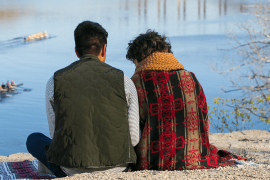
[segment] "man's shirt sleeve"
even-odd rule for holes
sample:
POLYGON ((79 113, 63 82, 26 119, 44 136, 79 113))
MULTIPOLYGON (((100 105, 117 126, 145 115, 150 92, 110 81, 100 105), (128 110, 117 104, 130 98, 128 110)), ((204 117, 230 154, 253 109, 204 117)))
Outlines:
POLYGON ((129 127, 132 145, 135 146, 139 143, 140 138, 139 121, 139 112, 138 101, 137 92, 134 84, 130 78, 125 75, 124 76, 124 80, 125 92, 127 101, 128 109, 128 117, 129 127))
POLYGON ((46 86, 45 99, 46 107, 47 121, 48 119, 49 130, 51 138, 53 138, 55 127, 55 113, 54 111, 51 103, 55 102, 54 101, 54 76, 52 76, 48 81, 46 86))

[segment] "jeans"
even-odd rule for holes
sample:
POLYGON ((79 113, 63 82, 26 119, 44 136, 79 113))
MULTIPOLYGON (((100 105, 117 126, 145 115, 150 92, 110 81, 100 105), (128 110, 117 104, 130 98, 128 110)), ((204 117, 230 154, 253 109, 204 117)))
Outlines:
POLYGON ((50 145, 52 140, 52 139, 49 138, 41 133, 33 133, 29 135, 26 142, 26 146, 29 153, 37 159, 47 167, 55 176, 59 177, 63 177, 67 176, 63 171, 60 166, 52 163, 48 162, 45 151, 44 149, 46 145, 50 145))

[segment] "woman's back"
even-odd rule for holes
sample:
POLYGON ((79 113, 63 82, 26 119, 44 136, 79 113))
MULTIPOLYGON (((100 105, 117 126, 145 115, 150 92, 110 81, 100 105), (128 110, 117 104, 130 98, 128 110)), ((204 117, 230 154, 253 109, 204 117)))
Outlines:
POLYGON ((226 151, 220 151, 209 143, 209 125, 207 104, 203 89, 193 73, 186 71, 183 66, 173 55, 171 49, 171 45, 165 36, 161 36, 155 31, 148 30, 145 34, 141 34, 129 43, 128 50, 126 57, 134 62, 136 69, 132 79, 137 89, 140 109, 140 125, 142 133, 141 139, 137 148, 137 169, 166 170, 196 169, 211 168, 233 164, 235 163, 229 159, 246 159, 233 155, 226 151))
MULTIPOLYGON (((155 53, 144 60, 146 61, 153 61, 157 64, 162 64, 167 61, 169 65, 172 58, 175 63, 170 69, 166 68, 166 71, 162 71, 159 67, 157 71, 147 63, 141 67, 142 63, 137 66, 135 73, 132 78, 137 89, 139 100, 142 132, 142 137, 137 150, 138 154, 138 169, 169 170, 192 169, 210 168, 233 164, 233 161, 224 161, 224 157, 218 156, 218 150, 214 146, 210 145, 208 135, 209 126, 207 110, 207 105, 203 89, 193 73, 184 70, 179 61, 175 62, 171 53, 155 53)), ((227 153, 226 159, 236 158, 238 157, 227 153)))

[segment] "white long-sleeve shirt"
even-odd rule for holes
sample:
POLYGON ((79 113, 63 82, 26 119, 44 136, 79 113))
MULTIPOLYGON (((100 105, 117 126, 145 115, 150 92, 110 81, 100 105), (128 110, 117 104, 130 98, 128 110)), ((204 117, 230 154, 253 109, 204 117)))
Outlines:
MULTIPOLYGON (((130 78, 125 75, 124 76, 124 83, 125 93, 127 101, 128 111, 128 120, 131 139, 131 144, 132 142, 133 147, 137 145, 138 144, 140 139, 139 118, 139 112, 138 101, 137 92, 134 84, 130 78)), ((50 102, 50 100, 54 101, 54 76, 52 76, 49 80, 46 87, 45 97, 46 109, 47 116, 49 128, 49 130, 51 138, 53 138, 54 133, 55 129, 55 115, 54 111, 50 102)), ((66 173, 68 175, 76 174, 77 173, 81 173, 101 171, 108 171, 119 172, 123 171, 127 167, 105 168, 65 168, 61 167, 66 173)))

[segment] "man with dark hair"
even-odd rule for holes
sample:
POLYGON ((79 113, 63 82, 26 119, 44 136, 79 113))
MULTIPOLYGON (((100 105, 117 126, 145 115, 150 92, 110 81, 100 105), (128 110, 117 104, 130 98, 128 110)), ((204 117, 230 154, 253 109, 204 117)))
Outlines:
POLYGON ((184 67, 174 56, 171 51, 171 45, 165 36, 161 36, 157 32, 149 30, 145 34, 141 34, 128 44, 127 59, 132 60, 136 66, 135 72, 131 79, 133 80, 138 92, 140 112, 140 126, 142 133, 140 141, 137 147, 137 154, 138 158, 136 166, 138 170, 164 170, 205 169, 234 164, 234 159, 245 160, 245 158, 234 155, 226 151, 219 150, 214 146, 209 143, 209 125, 207 104, 204 92, 201 85, 194 74, 184 69, 184 67))
POLYGON ((91 54, 96 56, 100 56, 100 51, 103 50, 102 48, 106 49, 107 41, 108 34, 105 29, 98 24, 99 23, 94 23, 89 21, 85 21, 85 22, 80 24, 75 30, 74 33, 75 45, 75 49, 77 56, 81 57, 85 54, 91 54))
POLYGON ((100 24, 89 21, 84 21, 78 25, 74 32, 75 42, 75 50, 76 54, 80 60, 76 61, 70 65, 55 72, 53 77, 49 79, 46 89, 46 109, 51 139, 40 133, 34 133, 29 136, 26 143, 28 151, 51 171, 55 175, 58 177, 80 173, 100 171, 126 171, 129 163, 136 163, 136 155, 133 148, 139 141, 139 125, 138 102, 136 90, 132 81, 119 70, 104 63, 106 58, 106 50, 108 33, 100 24))

